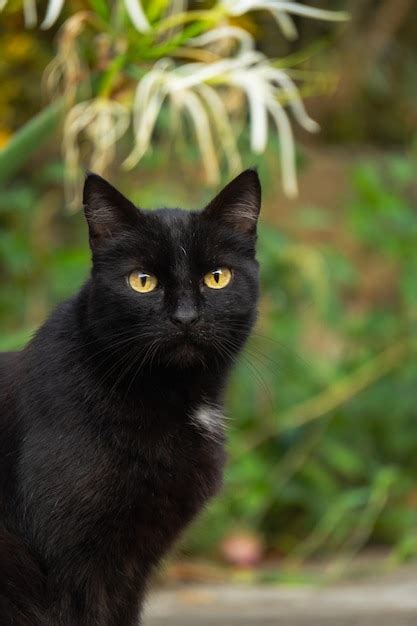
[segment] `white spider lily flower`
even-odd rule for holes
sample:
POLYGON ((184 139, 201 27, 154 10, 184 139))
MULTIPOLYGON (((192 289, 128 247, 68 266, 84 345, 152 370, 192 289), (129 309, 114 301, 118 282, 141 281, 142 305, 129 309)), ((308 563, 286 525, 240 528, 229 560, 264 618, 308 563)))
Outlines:
MULTIPOLYGON (((139 32, 144 33, 150 31, 151 27, 142 6, 141 0, 124 0, 126 10, 134 26, 139 32)), ((47 7, 45 16, 41 24, 41 28, 45 30, 50 28, 55 24, 61 13, 64 5, 65 0, 49 0, 47 7)), ((23 7, 25 22, 25 26, 29 28, 34 27, 37 23, 37 13, 35 0, 23 0, 23 7)), ((0 12, 4 9, 9 0, 0 0, 0 12)))
POLYGON ((329 21, 345 21, 349 19, 348 13, 341 11, 334 11, 322 9, 301 4, 296 0, 222 0, 222 4, 227 13, 232 16, 240 16, 254 10, 268 10, 276 20, 282 30, 284 35, 289 39, 295 39, 298 34, 294 23, 289 14, 304 16, 314 19, 329 21))
MULTIPOLYGON (((149 148, 160 111, 165 100, 169 100, 176 113, 187 112, 193 123, 201 155, 209 181, 214 183, 218 177, 219 159, 215 150, 214 136, 218 139, 218 145, 226 157, 230 169, 234 170, 240 159, 224 97, 233 90, 244 94, 248 103, 250 141, 251 149, 256 153, 263 153, 267 147, 270 119, 276 128, 280 138, 283 185, 287 195, 294 196, 297 192, 294 140, 286 106, 302 126, 311 133, 319 127, 307 114, 296 86, 283 70, 271 67, 263 54, 254 50, 247 50, 231 58, 225 58, 209 63, 190 63, 177 67, 171 62, 166 60, 158 63, 138 84, 133 108, 134 118, 135 147, 125 162, 125 166, 130 168, 137 164, 149 148)), ((211 37, 203 37, 203 43, 216 41, 217 36, 211 33, 211 37)))
POLYGON ((172 62, 163 59, 141 80, 136 91, 134 106, 134 119, 135 147, 124 163, 125 167, 129 169, 135 166, 141 159, 150 146, 153 132, 164 100, 168 97, 175 114, 179 117, 181 112, 186 112, 192 121, 208 181, 213 184, 217 184, 219 177, 219 165, 212 132, 212 122, 202 99, 194 92, 188 89, 175 90, 172 87, 176 80, 172 62))
POLYGON ((175 91, 195 87, 206 80, 215 79, 222 82, 226 86, 234 85, 244 92, 248 101, 250 122, 250 140, 251 148, 255 153, 262 154, 267 147, 269 115, 273 119, 281 141, 281 158, 284 189, 289 196, 297 195, 297 187, 295 169, 295 150, 293 136, 287 113, 278 100, 283 96, 298 122, 309 132, 316 132, 319 128, 316 122, 309 117, 305 109, 296 86, 283 70, 276 69, 268 65, 264 56, 258 52, 244 53, 233 59, 223 59, 208 66, 204 64, 191 64, 183 78, 179 78, 172 87, 175 91))
POLYGON ((190 88, 206 81, 219 80, 224 83, 227 83, 226 77, 235 71, 242 69, 246 69, 258 62, 263 61, 266 57, 260 52, 254 51, 250 51, 231 58, 223 58, 217 61, 210 63, 188 63, 175 69, 175 80, 172 88, 176 90, 190 88))
POLYGON ((64 132, 63 147, 68 185, 67 190, 70 205, 76 207, 79 202, 79 186, 78 181, 80 157, 80 135, 86 136, 92 148, 89 168, 103 174, 114 159, 117 141, 126 133, 130 123, 130 114, 129 109, 119 102, 100 98, 83 102, 76 105, 68 112, 64 124, 64 132))
POLYGON ((176 67, 167 60, 160 61, 138 84, 133 107, 134 119, 135 148, 123 164, 129 169, 138 163, 149 147, 159 113, 164 101, 168 97, 177 114, 181 109, 189 114, 194 124, 201 155, 204 162, 208 179, 214 183, 218 177, 218 162, 213 145, 213 136, 211 131, 212 127, 222 128, 222 132, 218 132, 220 145, 224 152, 231 168, 235 170, 239 157, 235 141, 231 138, 233 134, 227 110, 221 99, 214 90, 200 89, 207 81, 218 79, 226 73, 263 57, 260 53, 251 52, 233 59, 223 59, 214 63, 191 63, 176 67), (205 127, 206 141, 200 127, 205 127), (197 95, 193 93, 193 89, 197 90, 197 95))

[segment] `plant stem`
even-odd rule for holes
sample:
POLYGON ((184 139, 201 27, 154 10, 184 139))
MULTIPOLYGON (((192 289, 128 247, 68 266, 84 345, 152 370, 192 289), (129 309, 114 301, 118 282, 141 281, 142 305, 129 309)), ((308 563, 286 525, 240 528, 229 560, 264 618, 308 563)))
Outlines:
POLYGON ((0 152, 0 183, 4 183, 23 167, 33 153, 37 151, 43 143, 45 143, 55 130, 62 116, 65 106, 64 99, 59 99, 51 104, 30 120, 12 136, 10 140, 0 152))
POLYGON ((346 376, 333 383, 317 395, 286 410, 274 420, 273 428, 267 428, 245 448, 245 452, 258 446, 271 437, 289 429, 298 427, 322 417, 339 407, 373 384, 401 364, 412 351, 414 347, 412 339, 408 338, 388 348, 374 358, 360 366, 353 373, 346 376))

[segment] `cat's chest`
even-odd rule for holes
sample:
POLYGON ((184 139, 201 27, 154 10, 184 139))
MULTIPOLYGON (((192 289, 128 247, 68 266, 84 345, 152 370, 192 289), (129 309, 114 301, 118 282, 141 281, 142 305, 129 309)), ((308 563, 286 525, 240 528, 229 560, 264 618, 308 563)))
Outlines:
POLYGON ((219 414, 211 413, 207 407, 199 407, 181 424, 172 423, 170 428, 147 429, 133 426, 130 430, 113 428, 107 433, 93 433, 89 436, 80 432, 77 436, 71 431, 61 432, 52 439, 43 432, 33 432, 26 440, 20 469, 26 486, 24 506, 29 509, 40 504, 46 508, 51 524, 73 519, 75 527, 79 517, 84 528, 88 527, 88 519, 94 524, 99 520, 112 526, 115 519, 157 520, 170 513, 186 517, 193 514, 219 488, 224 462, 223 437, 219 414))
POLYGON ((134 577, 139 571, 158 562, 162 555, 172 544, 186 525, 195 517, 205 504, 221 487, 225 457, 220 417, 211 413, 207 407, 199 407, 188 420, 169 429, 155 428, 152 432, 138 428, 130 433, 128 445, 120 432, 114 431, 115 438, 108 438, 104 432, 82 437, 69 430, 60 432, 53 440, 53 444, 46 445, 46 433, 35 431, 27 438, 22 456, 20 470, 25 488, 22 492, 22 505, 26 518, 32 520, 32 538, 34 546, 52 568, 58 554, 72 556, 79 546, 86 546, 82 549, 99 559, 106 553, 110 562, 116 563, 119 571, 134 577))
POLYGON ((204 505, 221 487, 225 457, 222 432, 218 422, 220 418, 219 413, 210 415, 209 409, 205 407, 194 413, 193 418, 187 426, 156 439, 142 441, 137 454, 119 465, 118 470, 112 477, 112 493, 113 505, 125 521, 125 531, 132 541, 140 540, 140 550, 147 546, 152 554, 159 553, 163 546, 171 543, 178 533, 199 511, 204 505))
POLYGON ((185 423, 165 430, 144 433, 132 445, 127 460, 119 458, 119 470, 114 478, 116 482, 125 482, 132 500, 137 499, 139 506, 144 498, 149 506, 157 508, 188 495, 190 500, 210 495, 212 484, 223 467, 223 434, 222 417, 220 409, 201 404, 190 415, 185 423))

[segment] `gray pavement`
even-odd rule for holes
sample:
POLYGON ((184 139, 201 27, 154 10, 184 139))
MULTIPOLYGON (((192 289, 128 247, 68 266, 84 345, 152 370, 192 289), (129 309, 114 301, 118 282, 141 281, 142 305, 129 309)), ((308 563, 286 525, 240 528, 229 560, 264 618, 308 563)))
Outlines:
POLYGON ((249 587, 233 585, 190 585, 168 590, 155 591, 150 596, 143 626, 355 626, 417 626, 417 571, 403 580, 391 580, 338 585, 324 588, 279 586, 273 587, 249 587))

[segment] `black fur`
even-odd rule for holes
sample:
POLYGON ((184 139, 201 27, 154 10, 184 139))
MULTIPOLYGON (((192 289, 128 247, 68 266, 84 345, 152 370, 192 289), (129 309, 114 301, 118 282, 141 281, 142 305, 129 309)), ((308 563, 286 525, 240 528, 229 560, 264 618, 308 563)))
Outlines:
POLYGON ((215 408, 214 417, 218 417, 228 373, 254 322, 258 292, 258 271, 255 256, 256 223, 260 206, 260 188, 257 174, 249 169, 231 182, 203 212, 162 209, 151 212, 138 210, 107 182, 92 173, 85 181, 84 200, 93 257, 92 275, 78 294, 58 307, 23 351, 0 355, 0 625, 22 626, 130 626, 137 623, 148 576, 182 530, 221 486, 224 461, 224 437, 221 421, 206 424, 195 417, 200 406, 215 408), (132 290, 125 278, 136 268, 158 276, 159 288, 145 295, 132 290), (202 276, 222 265, 233 269, 232 282, 222 290, 212 290, 202 284, 202 276), (188 325, 178 324, 178 318, 192 320, 188 325))

